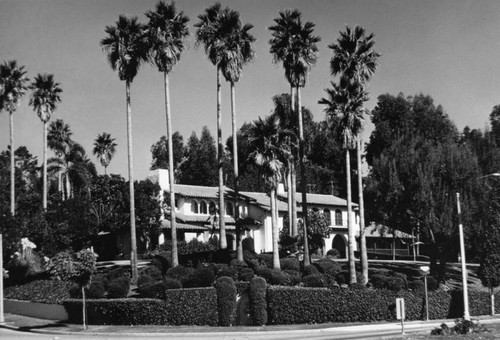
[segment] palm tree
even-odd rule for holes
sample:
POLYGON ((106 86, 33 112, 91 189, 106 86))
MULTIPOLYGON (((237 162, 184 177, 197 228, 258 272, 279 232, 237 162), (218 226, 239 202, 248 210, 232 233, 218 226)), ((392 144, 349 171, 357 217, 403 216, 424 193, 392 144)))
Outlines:
POLYGON ((102 134, 98 135, 94 142, 93 154, 98 158, 101 164, 104 168, 105 174, 108 174, 106 170, 110 162, 114 156, 116 152, 116 148, 117 144, 115 142, 115 138, 111 138, 111 134, 104 132, 102 134))
POLYGON ((223 180, 223 148, 222 135, 221 98, 220 85, 221 63, 224 52, 224 40, 228 34, 224 30, 223 22, 229 15, 231 11, 228 8, 222 9, 220 3, 217 3, 206 9, 204 13, 198 16, 199 22, 194 26, 197 27, 196 36, 196 41, 197 45, 203 44, 205 50, 210 60, 217 70, 217 142, 218 146, 217 150, 218 164, 219 200, 219 208, 220 248, 225 250, 227 246, 224 215, 225 217, 224 191, 223 180))
MULTIPOLYGON (((48 147, 55 152, 56 156, 60 158, 64 155, 68 153, 71 146, 73 142, 71 139, 72 133, 69 125, 64 123, 63 119, 58 119, 54 122, 51 122, 48 128, 48 147)), ((62 178, 62 172, 58 172, 58 186, 59 192, 61 192, 64 200, 67 197, 64 193, 62 178)), ((67 187, 68 190, 66 191, 69 195, 69 186, 68 179, 66 179, 67 187)))
MULTIPOLYGON (((358 82, 364 91, 366 83, 374 73, 377 67, 377 61, 380 55, 373 50, 374 42, 374 33, 367 35, 364 28, 355 25, 354 30, 347 26, 345 32, 340 32, 340 36, 335 44, 330 44, 328 47, 334 52, 330 62, 331 75, 340 77, 339 83, 358 82)), ((366 240, 364 230, 364 206, 362 188, 361 155, 361 141, 357 143, 358 174, 360 210, 360 246, 362 275, 365 285, 368 281, 368 263, 366 245, 366 240)), ((356 139, 360 140, 360 134, 362 127, 358 130, 353 132, 356 139)), ((344 83, 343 87, 350 87, 344 83)), ((350 216, 350 210, 347 215, 350 216)), ((351 175, 347 172, 347 176, 351 175)), ((350 206, 348 201, 348 207, 350 206)))
POLYGON ((238 82, 241 76, 243 66, 253 60, 255 54, 251 44, 256 40, 249 32, 253 25, 247 24, 242 26, 238 12, 234 11, 229 11, 222 21, 222 30, 224 34, 222 41, 222 56, 220 65, 223 76, 230 83, 231 99, 232 133, 233 148, 232 153, 233 154, 234 188, 235 199, 234 201, 235 211, 237 246, 237 260, 243 260, 243 254, 241 232, 238 221, 239 217, 239 206, 238 202, 239 194, 238 184, 239 176, 239 167, 238 163, 236 113, 235 92, 235 83, 238 82))
POLYGON ((125 81, 126 97, 127 134, 128 148, 128 170, 129 176, 130 210, 131 254, 132 281, 135 285, 138 277, 137 258, 136 230, 135 225, 135 202, 133 172, 132 124, 131 117, 130 90, 130 84, 137 74, 141 63, 147 60, 148 45, 144 33, 143 25, 139 23, 137 17, 128 18, 121 14, 116 22, 116 26, 106 26, 105 31, 107 35, 100 43, 107 56, 108 61, 113 71, 117 71, 120 80, 125 81))
POLYGON ((32 92, 29 104, 37 113, 43 124, 43 201, 42 206, 45 211, 47 208, 47 124, 51 117, 52 113, 55 109, 57 104, 61 102, 60 94, 62 93, 62 89, 60 88, 60 84, 55 82, 52 74, 38 74, 31 85, 33 92, 32 92))
POLYGON ((13 60, 4 62, 4 64, 0 65, 0 81, 1 85, 0 100, 0 110, 5 109, 9 114, 10 138, 10 159, 11 163, 10 172, 10 188, 11 210, 11 214, 15 215, 15 170, 14 135, 14 119, 13 115, 20 103, 21 98, 23 97, 28 87, 29 80, 26 76, 26 71, 24 70, 24 66, 18 66, 16 60, 13 60))
POLYGON ((325 90, 329 98, 320 100, 319 103, 326 105, 325 111, 331 124, 335 129, 339 129, 339 134, 342 139, 342 144, 346 151, 347 202, 348 218, 348 240, 350 283, 356 283, 356 277, 354 255, 354 243, 355 243, 351 212, 352 211, 350 155, 350 150, 354 148, 357 136, 362 127, 363 114, 364 114, 363 104, 368 98, 364 89, 359 82, 342 82, 338 84, 331 82, 333 88, 325 90))
POLYGON ((145 15, 149 18, 148 29, 147 27, 150 49, 150 55, 152 60, 160 72, 163 72, 164 78, 165 102, 166 118, 168 142, 168 151, 170 194, 170 207, 172 207, 170 214, 172 247, 172 266, 178 266, 177 237, 175 214, 175 200, 173 150, 172 131, 169 90, 169 74, 173 67, 178 62, 185 47, 183 42, 189 34, 187 23, 190 19, 181 12, 176 12, 175 3, 168 5, 161 1, 156 4, 155 11, 148 11, 145 15))
POLYGON ((283 164, 282 159, 286 158, 287 150, 283 148, 283 144, 281 138, 283 135, 280 130, 280 125, 279 118, 275 115, 269 115, 264 120, 261 118, 253 122, 249 132, 249 143, 254 151, 249 155, 249 159, 253 161, 257 165, 262 176, 264 177, 270 188, 270 197, 272 230, 273 252, 273 269, 280 269, 278 245, 279 231, 277 220, 278 216, 276 192, 278 184, 281 180, 282 176, 283 164))
POLYGON ((302 23, 301 16, 301 12, 297 10, 280 12, 280 17, 274 19, 275 25, 268 28, 272 31, 273 38, 268 42, 271 46, 270 51, 273 56, 273 61, 276 63, 281 62, 285 70, 285 75, 289 83, 292 90, 292 107, 296 106, 298 114, 299 136, 299 161, 301 173, 302 209, 304 228, 304 265, 310 264, 307 236, 307 187, 305 169, 305 146, 300 88, 305 86, 308 74, 317 61, 318 53, 317 43, 321 40, 319 36, 314 36, 313 32, 315 25, 311 22, 302 23), (296 102, 293 97, 294 88, 297 95, 296 102))

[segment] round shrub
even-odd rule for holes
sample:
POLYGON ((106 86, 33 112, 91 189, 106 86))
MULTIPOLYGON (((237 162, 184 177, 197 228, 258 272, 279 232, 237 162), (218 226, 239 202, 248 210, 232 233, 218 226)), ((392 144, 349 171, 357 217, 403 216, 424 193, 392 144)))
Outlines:
POLYGON ((281 285, 288 286, 290 285, 290 281, 288 277, 284 275, 281 271, 273 269, 267 268, 261 268, 255 272, 255 273, 265 279, 268 284, 273 285, 281 285))
POLYGON ((236 287, 233 281, 230 277, 221 277, 216 280, 215 287, 217 291, 217 305, 219 320, 219 326, 231 326, 233 323, 233 312, 235 308, 236 304, 236 287))
POLYGON ((396 292, 401 290, 405 287, 405 283, 401 277, 390 276, 386 276, 378 274, 374 275, 372 275, 371 280, 371 282, 374 288, 381 289, 387 289, 392 291, 396 291, 396 292))
POLYGON ((341 271, 341 272, 337 274, 335 278, 336 282, 340 285, 347 284, 349 283, 349 272, 347 271, 341 271))
POLYGON ((307 276, 313 274, 318 274, 319 272, 318 268, 316 266, 312 265, 307 265, 309 266, 305 266, 303 272, 303 276, 307 276))
POLYGON ((90 299, 100 299, 104 297, 106 292, 105 290, 104 283, 98 280, 94 281, 94 279, 90 284, 88 288, 86 288, 86 297, 90 299))
POLYGON ((253 325, 258 326, 262 326, 266 324, 268 319, 267 310, 267 303, 266 299, 267 291, 267 285, 265 280, 261 277, 254 277, 250 283, 250 312, 253 324, 253 325))
POLYGON ((146 275, 151 277, 154 281, 158 281, 162 279, 163 276, 160 268, 156 266, 152 265, 149 265, 141 270, 139 273, 139 277, 143 275, 146 275))
POLYGON ((245 262, 237 259, 233 259, 232 261, 231 259, 229 266, 238 268, 241 267, 248 267, 247 263, 245 262))
POLYGON ((137 286, 140 287, 144 285, 153 283, 158 280, 154 280, 151 276, 147 275, 141 275, 138 277, 137 286))
POLYGON ((297 273, 300 269, 300 263, 298 259, 294 258, 284 258, 280 260, 281 268, 283 270, 290 270, 297 271, 297 273))
POLYGON ((423 280, 413 280, 408 282, 408 288, 414 291, 419 292, 423 292, 425 289, 425 284, 423 280))
POLYGON ((116 278, 108 283, 108 298, 122 298, 127 297, 128 294, 130 289, 130 280, 128 277, 122 276, 123 277, 116 278))
MULTIPOLYGON (((74 253, 67 251, 57 253, 51 260, 48 270, 51 275, 55 278, 62 281, 70 281, 75 273, 74 265, 74 253)), ((14 272, 10 267, 10 261, 7 266, 10 276, 12 276, 14 272)))
POLYGON ((146 298, 165 299, 165 288, 163 282, 159 281, 161 282, 149 282, 137 288, 138 292, 142 297, 146 298))
POLYGON ((431 291, 437 290, 439 288, 439 284, 437 279, 436 278, 432 276, 428 276, 427 279, 428 290, 431 291))
POLYGON ((222 264, 218 264, 217 277, 223 277, 225 276, 230 277, 234 280, 236 280, 238 277, 238 271, 233 267, 228 267, 228 265, 222 264))
POLYGON ((325 274, 321 274, 317 273, 319 274, 311 274, 306 276, 302 278, 302 281, 305 287, 328 287, 328 283, 329 281, 326 275, 325 274))
POLYGON ((110 270, 107 275, 108 281, 110 282, 118 278, 124 277, 127 276, 128 278, 129 274, 124 268, 120 267, 118 267, 110 270))
POLYGON ((335 248, 331 248, 333 249, 328 250, 326 254, 327 258, 336 259, 340 258, 340 254, 338 250, 335 248))
POLYGON ((182 285, 180 281, 179 280, 167 277, 163 279, 163 286, 165 290, 178 289, 182 288, 182 285))
POLYGON ((301 279, 300 272, 293 270, 282 270, 283 274, 287 277, 290 283, 290 286, 295 286, 300 284, 301 283, 301 279))
POLYGON ((329 276, 333 278, 335 278, 340 271, 341 273, 341 268, 339 264, 329 259, 326 258, 316 261, 313 265, 317 267, 319 272, 329 276))
POLYGON ((172 278, 174 279, 181 280, 183 276, 187 276, 191 273, 192 273, 194 269, 193 268, 189 268, 179 265, 180 266, 173 267, 168 269, 166 273, 166 277, 172 278))
POLYGON ((197 269, 193 271, 189 274, 181 278, 182 287, 187 288, 208 287, 212 286, 215 279, 215 276, 211 270, 201 268, 203 269, 197 269))
POLYGON ((261 253, 263 254, 258 254, 257 257, 262 265, 264 265, 269 268, 273 268, 273 254, 269 253, 261 253))

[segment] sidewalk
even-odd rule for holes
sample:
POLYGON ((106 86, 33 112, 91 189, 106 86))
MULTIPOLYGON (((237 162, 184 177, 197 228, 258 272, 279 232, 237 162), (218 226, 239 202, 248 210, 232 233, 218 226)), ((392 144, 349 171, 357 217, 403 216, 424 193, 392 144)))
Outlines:
MULTIPOLYGON (((292 332, 297 335, 302 332, 309 334, 317 332, 323 333, 335 330, 336 335, 345 334, 352 334, 366 331, 377 332, 391 332, 395 334, 401 330, 401 322, 387 322, 364 324, 327 323, 323 324, 280 325, 262 326, 211 327, 207 326, 162 326, 150 325, 128 326, 89 325, 85 331, 81 324, 68 324, 58 321, 33 318, 15 314, 5 313, 5 324, 0 327, 36 333, 51 334, 85 334, 99 336, 103 336, 111 334, 132 334, 138 336, 145 336, 149 334, 162 335, 200 335, 204 333, 209 333, 213 336, 219 333, 226 336, 232 334, 241 336, 245 334, 265 333, 270 335, 274 333, 282 335, 287 332, 292 332)), ((454 320, 411 321, 405 322, 405 333, 428 332, 444 323, 453 326, 454 320)), ((479 320, 481 324, 500 323, 500 315, 491 316, 473 317, 474 321, 479 320)))

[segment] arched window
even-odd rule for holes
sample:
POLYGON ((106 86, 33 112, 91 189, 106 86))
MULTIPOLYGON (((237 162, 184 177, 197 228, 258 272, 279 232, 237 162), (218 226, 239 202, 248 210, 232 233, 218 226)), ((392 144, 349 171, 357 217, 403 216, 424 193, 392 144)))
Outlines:
POLYGON ((202 214, 208 214, 208 212, 207 203, 205 201, 201 201, 200 204, 199 213, 202 214))
POLYGON ((343 221, 342 214, 341 210, 337 209, 335 212, 335 225, 338 226, 343 226, 343 221))
POLYGON ((234 216, 234 212, 233 205, 231 202, 227 202, 226 205, 226 215, 230 216, 234 216))
POLYGON ((324 209, 324 215, 326 220, 329 226, 330 225, 332 224, 331 218, 331 214, 329 209, 324 209))
POLYGON ((209 205, 209 214, 217 214, 217 209, 216 205, 212 200, 209 205))
POLYGON ((193 200, 192 199, 191 206, 191 212, 195 214, 199 214, 198 205, 197 201, 193 200))

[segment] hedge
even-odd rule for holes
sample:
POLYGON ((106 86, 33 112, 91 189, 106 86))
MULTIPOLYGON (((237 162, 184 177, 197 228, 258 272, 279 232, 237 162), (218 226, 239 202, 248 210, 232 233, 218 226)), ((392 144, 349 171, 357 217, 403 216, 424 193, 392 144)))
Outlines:
MULTIPOLYGON (((269 324, 287 324, 337 322, 356 322, 395 321, 395 299, 401 297, 405 298, 406 314, 407 320, 420 320, 425 318, 425 298, 423 292, 413 292, 405 291, 397 292, 386 290, 376 290, 372 289, 360 290, 343 289, 334 291, 326 289, 295 287, 286 287, 270 286, 267 295, 269 324)), ((447 292, 439 290, 429 293, 429 319, 459 318, 463 315, 462 291, 455 291, 447 292)), ((480 292, 469 292, 470 315, 489 315, 490 298, 488 293, 480 292)))
POLYGON ((254 277, 250 283, 250 312, 253 324, 256 326, 266 325, 268 321, 267 307, 266 294, 266 281, 261 277, 254 277))
POLYGON ((218 322, 217 296, 216 289, 212 287, 205 288, 198 288, 167 290, 166 295, 167 308, 169 317, 169 324, 174 325, 203 325, 216 326, 218 322))
POLYGON ((217 291, 217 305, 219 321, 219 326, 231 326, 234 322, 234 313, 236 305, 236 299, 237 289, 233 281, 230 277, 221 277, 216 280, 215 287, 217 291))

